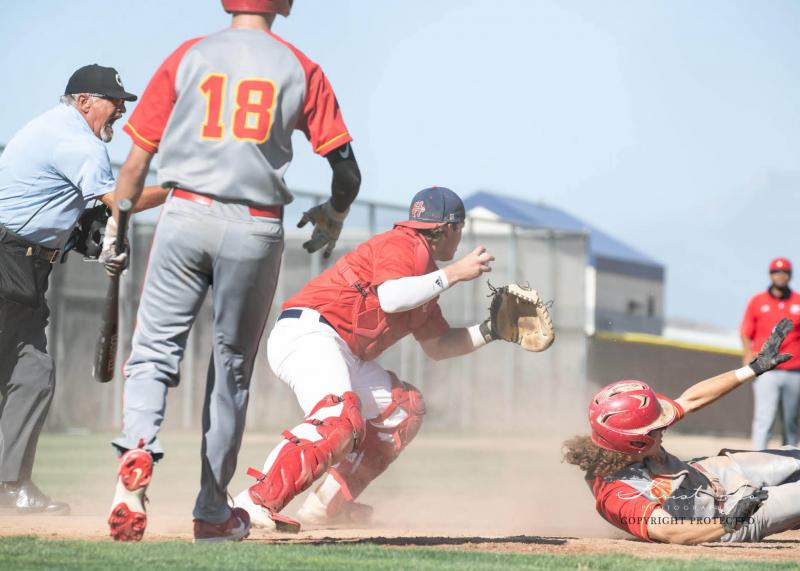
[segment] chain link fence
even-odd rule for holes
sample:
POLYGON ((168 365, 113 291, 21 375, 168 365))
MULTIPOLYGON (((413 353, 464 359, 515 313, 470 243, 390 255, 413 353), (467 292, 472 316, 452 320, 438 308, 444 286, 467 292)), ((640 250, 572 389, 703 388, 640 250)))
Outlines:
MULTIPOLYGON (((564 420, 565 415, 573 414, 575 395, 586 393, 587 341, 585 336, 587 236, 581 233, 569 233, 469 218, 457 257, 482 244, 497 258, 489 277, 497 285, 513 282, 527 282, 554 304, 551 308, 558 339, 548 351, 540 354, 528 353, 508 343, 494 343, 466 357, 436 363, 427 358, 410 335, 379 357, 380 363, 423 391, 428 409, 426 424, 429 429, 503 432, 516 427, 546 429, 548 420, 564 420)), ((133 253, 130 268, 121 281, 120 324, 116 377, 104 386, 93 381, 91 370, 107 279, 101 266, 73 253, 52 272, 48 298, 52 315, 48 331, 49 349, 56 362, 57 390, 46 428, 54 431, 113 430, 121 426, 123 381, 120 367, 128 355, 149 252, 158 217, 151 211, 133 216, 129 233, 133 253)), ((377 233, 391 229, 393 222, 407 217, 407 208, 396 204, 360 199, 354 204, 332 258, 324 261, 319 253, 310 256, 300 247, 311 231, 294 227, 304 210, 327 199, 328 194, 294 190, 295 200, 285 212, 286 243, 280 278, 252 381, 247 427, 254 430, 273 429, 295 423, 301 412, 292 392, 273 375, 266 361, 265 342, 283 301, 351 248, 377 233)), ((180 386, 169 392, 167 417, 163 426, 189 429, 199 427, 211 346, 212 306, 207 297, 190 333, 182 366, 180 386)), ((448 289, 439 299, 446 317, 453 327, 473 325, 487 316, 489 290, 485 280, 477 280, 448 289)), ((155 184, 152 173, 147 184, 155 184)))
MULTIPOLYGON (((556 418, 569 408, 575 391, 583 392, 586 363, 586 342, 584 334, 586 236, 508 225, 495 223, 491 233, 483 233, 475 220, 469 219, 457 257, 480 244, 498 257, 489 278, 496 284, 526 280, 553 304, 552 311, 558 340, 546 353, 532 354, 505 343, 494 343, 466 357, 440 362, 431 362, 410 335, 380 357, 381 364, 424 391, 429 412, 426 422, 430 428, 445 430, 475 429, 499 431, 541 423, 543 419, 556 418)), ((49 331, 50 348, 57 362, 58 390, 48 422, 48 429, 114 429, 121 425, 123 379, 119 369, 113 382, 100 386, 91 379, 91 363, 107 281, 101 267, 73 255, 53 272, 49 297, 53 315, 49 331)), ((296 200, 286 211, 286 245, 279 283, 253 376, 247 429, 272 429, 293 424, 301 414, 291 391, 273 375, 266 361, 265 341, 284 300, 347 251, 374 234, 391 228, 392 222, 407 217, 406 208, 360 199, 353 207, 333 257, 324 261, 319 254, 309 255, 301 247, 309 232, 293 228, 303 210, 328 198, 320 194, 295 191, 296 200)), ((188 340, 179 387, 170 391, 165 427, 193 428, 199 426, 211 345, 212 304, 206 299, 188 340)), ((152 216, 133 216, 130 233, 133 255, 130 269, 122 280, 118 364, 127 357, 150 246, 156 223, 152 216)), ((452 326, 472 325, 486 317, 488 286, 482 279, 448 289, 439 299, 445 315, 452 326)))

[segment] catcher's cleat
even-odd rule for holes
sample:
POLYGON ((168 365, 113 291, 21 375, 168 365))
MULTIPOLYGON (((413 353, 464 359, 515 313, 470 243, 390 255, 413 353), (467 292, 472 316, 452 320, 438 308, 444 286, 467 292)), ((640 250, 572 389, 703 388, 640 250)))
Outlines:
POLYGON ((108 521, 111 537, 117 541, 140 541, 143 537, 147 522, 145 506, 146 499, 145 492, 152 477, 153 461, 151 454, 142 448, 129 450, 121 457, 115 494, 110 515, 108 521))
POLYGON ((371 523, 374 510, 372 506, 354 501, 348 501, 334 502, 336 509, 332 511, 331 506, 324 505, 317 493, 311 493, 298 511, 298 518, 303 524, 324 526, 329 525, 348 524, 358 526, 367 526, 371 523))
POLYGON ((286 533, 298 533, 301 528, 301 524, 294 520, 277 512, 273 512, 267 508, 253 502, 248 490, 244 490, 234 498, 233 502, 235 507, 245 510, 249 515, 253 527, 270 531, 286 533))
POLYGON ((250 517, 247 511, 238 507, 234 507, 226 521, 221 523, 213 523, 198 519, 194 519, 194 536, 193 543, 215 543, 227 541, 241 541, 249 536, 251 524, 250 517))

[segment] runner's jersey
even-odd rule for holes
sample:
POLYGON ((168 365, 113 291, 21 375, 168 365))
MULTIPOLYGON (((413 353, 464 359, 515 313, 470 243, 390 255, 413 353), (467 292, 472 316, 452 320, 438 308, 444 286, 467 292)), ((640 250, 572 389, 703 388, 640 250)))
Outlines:
POLYGON ((686 462, 669 453, 662 448, 660 457, 647 458, 642 462, 632 464, 610 477, 597 477, 587 481, 595 497, 597 510, 609 523, 642 539, 649 539, 648 520, 656 508, 661 508, 674 518, 712 518, 720 515, 725 498, 720 489, 708 477, 701 458, 686 462))
POLYGON ((272 33, 259 30, 229 28, 214 34, 185 42, 165 60, 152 78, 124 129, 138 146, 152 153, 159 152, 158 184, 184 188, 223 199, 258 205, 288 204, 292 199, 283 178, 292 158, 291 133, 297 128, 305 133, 316 153, 323 155, 351 141, 332 88, 320 67, 287 42, 272 33))

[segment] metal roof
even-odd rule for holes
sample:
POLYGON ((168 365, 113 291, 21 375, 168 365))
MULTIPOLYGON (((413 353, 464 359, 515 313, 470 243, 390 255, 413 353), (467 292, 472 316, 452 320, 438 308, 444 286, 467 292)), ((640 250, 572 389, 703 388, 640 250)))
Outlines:
POLYGON ((585 222, 557 208, 537 203, 501 195, 486 191, 479 191, 464 199, 466 211, 480 207, 492 212, 504 221, 524 225, 551 229, 584 232, 589 235, 589 263, 598 269, 653 279, 664 280, 664 266, 658 261, 585 222))

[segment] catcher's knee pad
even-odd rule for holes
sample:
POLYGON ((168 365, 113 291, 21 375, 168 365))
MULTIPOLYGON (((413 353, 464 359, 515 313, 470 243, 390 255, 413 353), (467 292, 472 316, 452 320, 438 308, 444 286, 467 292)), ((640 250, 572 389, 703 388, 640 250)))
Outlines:
POLYGON ((379 416, 368 421, 364 441, 357 451, 347 456, 334 468, 330 470, 330 478, 326 478, 315 491, 321 502, 327 506, 329 516, 335 515, 341 508, 344 502, 352 501, 360 495, 370 482, 382 473, 393 462, 416 435, 420 429, 425 411, 425 405, 420 391, 411 384, 400 381, 394 374, 390 372, 392 380, 392 402, 379 416))
POLYGON ((344 456, 357 448, 365 437, 365 426, 360 410, 360 401, 355 393, 348 391, 343 396, 328 395, 317 404, 307 417, 311 417, 325 408, 343 405, 339 415, 320 419, 310 418, 305 421, 315 426, 321 438, 313 441, 299 438, 287 430, 283 434, 286 441, 269 470, 264 474, 250 467, 246 473, 259 481, 248 489, 252 501, 274 512, 280 511, 292 499, 307 488, 333 465, 341 461, 344 456))

